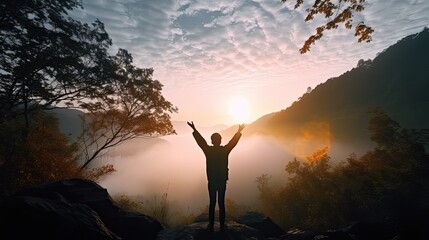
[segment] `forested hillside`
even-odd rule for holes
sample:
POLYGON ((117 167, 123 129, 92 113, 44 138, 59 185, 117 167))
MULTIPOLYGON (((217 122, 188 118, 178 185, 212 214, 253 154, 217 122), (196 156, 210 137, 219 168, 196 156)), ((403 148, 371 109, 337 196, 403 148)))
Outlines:
POLYGON ((429 30, 425 29, 418 33, 404 38, 382 52, 374 60, 360 60, 356 67, 339 76, 330 79, 304 94, 295 102, 284 110, 264 116, 252 124, 246 129, 248 134, 260 133, 290 140, 305 138, 308 146, 313 145, 314 150, 321 148, 326 145, 339 143, 357 148, 364 146, 369 146, 370 142, 367 128, 370 117, 368 110, 376 106, 380 107, 404 127, 412 129, 418 129, 429 128, 429 96, 427 92, 429 88, 429 30))

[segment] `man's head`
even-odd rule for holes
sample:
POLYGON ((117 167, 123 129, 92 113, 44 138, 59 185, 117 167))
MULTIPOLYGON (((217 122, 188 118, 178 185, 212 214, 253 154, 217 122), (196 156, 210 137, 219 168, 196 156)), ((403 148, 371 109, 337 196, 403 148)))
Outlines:
POLYGON ((222 137, 221 136, 219 133, 213 133, 211 136, 211 140, 213 145, 216 146, 220 146, 222 137))

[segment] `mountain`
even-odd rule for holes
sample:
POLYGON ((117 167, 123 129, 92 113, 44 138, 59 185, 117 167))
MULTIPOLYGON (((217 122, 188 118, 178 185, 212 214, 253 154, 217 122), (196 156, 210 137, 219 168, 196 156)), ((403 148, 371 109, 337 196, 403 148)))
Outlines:
MULTIPOLYGON (((192 130, 188 125, 186 121, 172 121, 173 127, 175 130, 178 135, 184 134, 192 133, 192 130)), ((211 126, 201 126, 197 124, 199 123, 195 123, 195 124, 197 128, 200 132, 215 133, 213 132, 221 131, 228 128, 228 126, 223 124, 218 124, 211 126)))
POLYGON ((84 114, 82 111, 75 109, 59 108, 57 109, 53 109, 48 111, 48 113, 50 113, 54 115, 58 120, 60 131, 64 134, 69 137, 71 141, 75 141, 80 135, 82 131, 82 127, 81 123, 80 116, 84 114))
POLYGON ((246 129, 247 134, 259 134, 272 136, 284 140, 295 147, 306 143, 313 151, 326 145, 332 149, 349 148, 363 151, 371 145, 367 128, 370 115, 367 110, 378 105, 393 119, 403 127, 416 129, 429 128, 429 29, 425 29, 418 33, 404 38, 377 55, 373 60, 360 60, 358 66, 337 77, 331 78, 315 87, 312 91, 304 94, 300 99, 284 110, 266 115, 249 125, 246 129))

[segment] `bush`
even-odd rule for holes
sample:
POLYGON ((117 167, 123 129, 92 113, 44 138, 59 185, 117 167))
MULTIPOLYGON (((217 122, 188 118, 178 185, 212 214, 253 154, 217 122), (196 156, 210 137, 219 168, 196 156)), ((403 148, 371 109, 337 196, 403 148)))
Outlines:
POLYGON ((323 230, 354 221, 387 221, 397 223, 422 221, 429 216, 413 217, 429 212, 429 174, 429 158, 424 147, 425 143, 420 141, 422 132, 408 130, 401 127, 380 109, 374 109, 374 116, 370 122, 371 139, 377 143, 377 147, 359 158, 353 154, 345 161, 338 165, 332 166, 326 149, 317 151, 305 160, 294 160, 288 163, 285 169, 291 176, 285 186, 274 188, 269 185, 269 176, 263 174, 256 180, 260 194, 261 211, 270 216, 286 229, 294 227, 303 229, 308 228, 323 230))

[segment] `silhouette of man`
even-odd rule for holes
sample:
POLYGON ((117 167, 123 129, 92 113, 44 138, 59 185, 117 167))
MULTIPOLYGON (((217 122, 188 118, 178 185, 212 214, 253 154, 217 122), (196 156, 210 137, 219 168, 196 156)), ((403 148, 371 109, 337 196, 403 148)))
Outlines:
POLYGON ((214 228, 216 198, 216 194, 218 198, 220 230, 224 231, 226 227, 225 222, 225 199, 226 185, 228 178, 228 157, 230 152, 237 144, 242 134, 241 133, 245 126, 244 124, 240 124, 237 131, 230 141, 224 146, 221 145, 221 136, 218 132, 211 135, 211 141, 213 145, 208 145, 206 141, 197 130, 193 122, 186 122, 193 130, 193 135, 197 143, 204 153, 206 158, 206 171, 208 183, 208 189, 210 202, 209 203, 209 220, 208 229, 211 233, 214 228))

